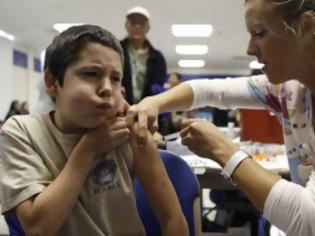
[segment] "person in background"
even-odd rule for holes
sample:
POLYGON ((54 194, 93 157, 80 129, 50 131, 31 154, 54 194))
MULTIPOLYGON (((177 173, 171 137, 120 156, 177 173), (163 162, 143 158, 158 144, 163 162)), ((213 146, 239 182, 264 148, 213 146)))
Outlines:
POLYGON ((110 235, 146 235, 137 211, 133 180, 137 177, 146 193, 162 229, 163 235, 188 235, 188 227, 174 190, 165 170, 151 135, 147 133, 146 147, 138 147, 134 134, 138 128, 136 123, 127 129, 125 118, 120 116, 122 106, 125 102, 121 92, 121 82, 123 71, 123 52, 119 42, 113 34, 97 26, 89 25, 73 26, 54 38, 47 49, 45 59, 45 84, 47 93, 52 97, 55 104, 54 110, 48 113, 13 117, 6 121, 1 134, 0 197, 2 214, 12 213, 16 214, 26 235, 91 235, 95 236, 110 235))
POLYGON ((127 10, 125 27, 128 34, 124 40, 120 41, 124 51, 125 58, 124 71, 122 83, 123 87, 124 87, 126 99, 129 104, 134 104, 138 102, 146 96, 152 95, 152 85, 156 84, 162 86, 166 79, 166 62, 162 53, 153 47, 147 38, 147 34, 150 28, 149 20, 150 18, 150 14, 148 10, 139 6, 127 10))
MULTIPOLYGON (((44 79, 38 81, 37 86, 38 93, 38 97, 36 101, 35 105, 31 111, 34 115, 35 114, 47 113, 55 109, 55 104, 50 96, 48 96, 48 95, 45 90, 46 90, 45 85, 44 79)), ((44 70, 45 70, 48 65, 45 68, 44 66, 44 70)), ((47 53, 46 51, 45 53, 47 53)), ((49 58, 48 56, 47 58, 49 58)))
POLYGON ((182 82, 182 75, 180 73, 176 72, 172 73, 171 73, 168 78, 167 82, 165 84, 165 88, 168 89, 172 88, 178 85, 182 82))
MULTIPOLYGON (((196 108, 195 110, 185 111, 176 111, 166 114, 170 114, 169 116, 165 116, 169 119, 163 120, 163 122, 159 122, 159 127, 162 124, 166 125, 165 126, 163 134, 165 135, 177 132, 180 130, 180 126, 183 119, 192 118, 194 118, 198 111, 196 108)), ((175 87, 176 86, 177 86, 183 82, 183 79, 181 74, 177 72, 172 72, 169 76, 167 81, 164 86, 166 89, 170 89, 175 87)))
POLYGON ((9 119, 10 117, 15 115, 19 115, 21 114, 20 111, 21 104, 20 101, 16 100, 13 100, 10 105, 9 110, 6 116, 5 115, 5 120, 9 119))
MULTIPOLYGON (((291 168, 294 177, 300 176, 295 181, 302 182, 303 176, 309 176, 306 187, 284 180, 280 176, 265 169, 258 164, 246 153, 240 150, 239 146, 233 143, 216 127, 211 122, 196 120, 189 120, 183 123, 181 133, 182 143, 199 156, 213 159, 223 167, 222 175, 233 181, 247 196, 256 208, 261 212, 267 220, 281 229, 289 236, 296 236, 315 235, 315 180, 314 167, 315 159, 314 109, 315 83, 314 76, 315 70, 315 0, 245 0, 245 19, 250 38, 247 53, 256 56, 259 62, 264 64, 262 70, 266 75, 259 75, 254 77, 239 79, 191 81, 180 85, 162 94, 144 99, 138 105, 130 107, 128 114, 128 125, 134 123, 136 116, 141 130, 146 130, 149 124, 150 131, 158 113, 162 112, 187 109, 208 105, 226 108, 243 107, 248 108, 265 107, 274 113, 279 119, 283 126, 284 140, 289 161, 291 167, 298 163, 299 168, 291 168)), ((144 131, 138 133, 140 143, 143 143, 144 131)))
POLYGON ((25 101, 21 103, 20 112, 20 114, 23 114, 21 115, 25 114, 29 114, 29 108, 28 103, 29 102, 25 101))

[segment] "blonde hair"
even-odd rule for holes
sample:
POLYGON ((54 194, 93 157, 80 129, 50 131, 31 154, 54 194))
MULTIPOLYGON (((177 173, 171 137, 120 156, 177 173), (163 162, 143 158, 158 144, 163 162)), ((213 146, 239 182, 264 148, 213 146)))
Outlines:
MULTIPOLYGON (((298 37, 303 38, 305 31, 305 25, 299 21, 302 14, 308 11, 312 13, 315 18, 315 0, 256 0, 257 2, 264 12, 267 24, 272 18, 268 17, 268 14, 275 13, 279 14, 283 16, 284 22, 283 22, 287 29, 288 30, 298 37)), ((253 1, 255 0, 245 0, 245 4, 253 1)))

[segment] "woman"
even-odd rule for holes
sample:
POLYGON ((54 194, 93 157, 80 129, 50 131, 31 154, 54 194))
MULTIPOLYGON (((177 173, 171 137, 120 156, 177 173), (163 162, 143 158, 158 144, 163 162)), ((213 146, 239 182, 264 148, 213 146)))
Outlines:
MULTIPOLYGON (((206 105, 231 108, 236 107, 251 107, 264 106, 274 112, 281 119, 284 126, 284 138, 290 160, 306 164, 299 166, 298 171, 300 177, 307 176, 315 155, 314 117, 313 112, 314 108, 315 82, 313 78, 315 71, 315 0, 247 0, 245 4, 246 10, 245 17, 246 25, 250 34, 250 39, 248 47, 248 54, 256 56, 259 62, 264 63, 263 72, 269 77, 258 77, 234 80, 216 81, 195 81, 184 83, 160 95, 146 98, 137 105, 130 108, 128 114, 128 122, 132 123, 136 116, 142 131, 139 135, 141 141, 148 122, 151 132, 155 127, 157 113, 199 107, 206 105)), ((312 173, 305 188, 299 185, 281 179, 281 177, 264 169, 244 153, 239 151, 239 147, 226 138, 213 124, 205 121, 188 120, 184 123, 181 131, 182 143, 198 155, 216 160, 224 169, 225 175, 232 178, 237 185, 270 222, 276 225, 290 235, 315 235, 314 215, 315 211, 315 175, 312 173)))

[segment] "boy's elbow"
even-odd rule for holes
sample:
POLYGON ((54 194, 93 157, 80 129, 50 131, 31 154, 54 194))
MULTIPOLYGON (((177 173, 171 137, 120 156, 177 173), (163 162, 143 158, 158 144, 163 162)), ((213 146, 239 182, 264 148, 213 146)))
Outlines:
POLYGON ((28 236, 52 236, 57 235, 57 230, 54 230, 54 227, 49 227, 39 224, 34 225, 30 226, 25 229, 25 234, 28 236))
POLYGON ((163 231, 164 231, 163 235, 166 236, 171 236, 175 235, 188 236, 189 234, 189 228, 186 220, 184 216, 183 215, 179 215, 181 216, 171 218, 169 221, 167 221, 163 231))
POLYGON ((49 224, 49 223, 42 219, 34 219, 36 218, 27 220, 27 222, 24 222, 23 226, 22 226, 24 231, 27 236, 51 236, 56 235, 58 234, 58 230, 53 224, 49 224))
POLYGON ((29 236, 38 236, 51 235, 49 234, 45 234, 44 230, 41 228, 37 226, 29 226, 31 227, 27 228, 24 230, 26 235, 29 236))
POLYGON ((21 225, 23 229, 23 230, 27 236, 42 236, 42 235, 46 236, 57 235, 60 229, 60 222, 56 222, 55 217, 53 217, 53 213, 47 213, 47 211, 43 211, 37 208, 33 208, 33 202, 29 201, 26 201, 18 206, 15 212, 21 225))
POLYGON ((189 227, 185 217, 183 216, 179 218, 178 222, 178 226, 180 230, 178 235, 182 235, 189 236, 189 227))

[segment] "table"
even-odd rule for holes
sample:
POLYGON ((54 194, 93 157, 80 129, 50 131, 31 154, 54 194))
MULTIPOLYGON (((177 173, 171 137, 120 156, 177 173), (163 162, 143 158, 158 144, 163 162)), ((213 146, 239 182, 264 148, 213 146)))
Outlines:
MULTIPOLYGON (((187 147, 183 146, 178 139, 171 142, 167 142, 167 150, 171 151, 185 160, 193 170, 197 176, 201 188, 205 188, 221 190, 237 189, 237 187, 232 184, 221 176, 221 167, 215 162, 211 160, 206 158, 202 158, 196 155, 187 149, 187 147)), ((286 179, 290 179, 289 168, 287 158, 283 150, 281 155, 276 155, 261 161, 257 161, 260 165, 267 169, 277 173, 286 179)), ((266 145, 264 150, 263 145, 258 147, 258 144, 253 144, 257 146, 257 150, 263 151, 268 149, 268 152, 273 152, 269 150, 275 149, 276 146, 272 144, 266 145)), ((254 152, 252 144, 247 146, 251 148, 250 152, 254 152)), ((282 148, 280 144, 278 148, 282 148)))

